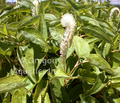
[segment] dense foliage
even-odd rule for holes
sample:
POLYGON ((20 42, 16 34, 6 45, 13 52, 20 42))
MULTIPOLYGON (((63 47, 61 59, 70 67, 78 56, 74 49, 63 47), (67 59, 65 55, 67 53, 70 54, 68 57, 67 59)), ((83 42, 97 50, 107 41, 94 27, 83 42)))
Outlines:
POLYGON ((37 15, 32 16, 32 10, 34 7, 33 3, 28 0, 19 0, 16 5, 7 5, 5 0, 1 0, 2 5, 0 7, 0 103, 119 103, 120 99, 119 97, 120 95, 120 18, 115 11, 112 17, 110 17, 110 12, 113 7, 109 2, 97 2, 90 0, 88 2, 81 0, 78 3, 74 0, 48 0, 39 2, 39 10, 37 15), (71 47, 67 49, 66 63, 67 67, 66 71, 64 71, 63 63, 61 59, 60 52, 60 44, 65 30, 62 26, 60 21, 61 17, 64 13, 69 13, 73 15, 75 19, 76 23, 75 32, 71 47))

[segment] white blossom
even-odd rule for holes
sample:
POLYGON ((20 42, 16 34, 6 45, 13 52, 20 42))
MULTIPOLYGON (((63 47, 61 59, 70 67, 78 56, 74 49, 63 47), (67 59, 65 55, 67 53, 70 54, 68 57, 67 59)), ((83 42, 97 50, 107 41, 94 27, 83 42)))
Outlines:
POLYGON ((65 27, 75 26, 76 25, 75 20, 72 14, 67 13, 63 15, 61 19, 61 24, 65 27))
POLYGON ((38 3, 40 3, 36 0, 34 0, 33 3, 35 6, 34 8, 33 6, 32 12, 33 17, 34 16, 38 14, 38 3))
POLYGON ((75 25, 76 25, 75 20, 72 14, 67 13, 63 15, 61 19, 61 23, 65 28, 66 26, 65 34, 64 32, 63 38, 60 45, 60 52, 62 59, 64 67, 64 71, 65 69, 65 64, 66 54, 67 46, 70 47, 71 45, 74 33, 75 25))
POLYGON ((114 11, 118 11, 119 13, 119 8, 117 7, 115 7, 111 9, 110 16, 111 18, 113 15, 114 11))

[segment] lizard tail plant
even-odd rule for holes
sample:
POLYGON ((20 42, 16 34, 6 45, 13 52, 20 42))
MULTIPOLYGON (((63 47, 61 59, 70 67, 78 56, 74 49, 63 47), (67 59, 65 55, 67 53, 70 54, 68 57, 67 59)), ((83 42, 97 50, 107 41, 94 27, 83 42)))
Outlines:
POLYGON ((34 0, 33 3, 35 6, 32 10, 32 14, 33 16, 38 15, 38 0, 34 0))
POLYGON ((76 25, 75 20, 72 14, 67 13, 63 15, 61 19, 61 23, 63 27, 66 27, 65 34, 64 32, 63 38, 60 45, 60 52, 62 59, 62 61, 64 66, 64 70, 66 73, 66 60, 65 62, 66 58, 66 55, 67 47, 71 48, 70 47, 72 43, 72 40, 74 35, 75 25, 76 25))
POLYGON ((118 11, 119 12, 118 17, 120 15, 120 11, 118 7, 115 7, 111 9, 110 14, 111 19, 112 18, 114 11, 118 11))

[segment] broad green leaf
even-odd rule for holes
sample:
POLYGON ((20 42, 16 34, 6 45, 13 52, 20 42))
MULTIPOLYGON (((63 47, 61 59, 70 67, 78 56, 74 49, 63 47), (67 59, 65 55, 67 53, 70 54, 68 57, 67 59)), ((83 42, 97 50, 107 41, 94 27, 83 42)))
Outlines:
MULTIPOLYGON (((32 18, 32 16, 26 16, 19 22, 18 27, 19 27, 23 25, 27 22, 29 22, 32 18)), ((26 24, 26 26, 27 26, 27 25, 26 24)))
POLYGON ((7 25, 7 28, 10 34, 10 35, 15 35, 17 31, 18 22, 13 22, 7 25), (10 31, 12 31, 10 32, 10 31), (13 33, 15 33, 13 34, 13 33), (11 33, 12 32, 12 33, 11 33))
POLYGON ((90 83, 94 83, 96 79, 97 75, 96 74, 85 69, 79 69, 79 71, 78 72, 80 77, 78 78, 82 80, 82 81, 86 81, 90 83))
POLYGON ((4 98, 3 103, 10 103, 10 98, 11 100, 10 95, 10 93, 6 93, 6 96, 4 98))
POLYGON ((117 36, 114 36, 113 41, 114 46, 115 45, 119 38, 119 35, 115 35, 117 36))
POLYGON ((80 17, 84 22, 88 22, 90 24, 94 25, 99 26, 99 22, 93 18, 92 17, 84 16, 80 16, 80 17))
POLYGON ((102 54, 104 58, 108 55, 111 49, 111 44, 107 43, 106 42, 103 48, 102 54))
POLYGON ((25 7, 30 8, 33 6, 34 6, 32 2, 29 0, 25 0, 21 1, 16 2, 21 6, 25 7))
POLYGON ((82 28, 82 29, 87 35, 91 35, 101 39, 107 42, 112 44, 112 41, 108 35, 108 34, 105 33, 103 29, 98 26, 94 25, 88 25, 82 28))
POLYGON ((49 53, 55 53, 60 49, 58 47, 54 46, 52 46, 51 49, 48 50, 49 53))
POLYGON ((16 89, 23 87, 29 84, 25 82, 24 83, 25 77, 23 77, 16 75, 10 75, 10 76, 2 78, 0 78, 0 93, 8 92, 13 90, 16 89))
POLYGON ((54 40, 55 40, 59 43, 61 43, 62 38, 64 33, 64 29, 62 28, 55 27, 51 27, 50 29, 49 27, 50 33, 50 34, 54 40))
POLYGON ((38 15, 33 17, 29 16, 26 17, 19 23, 18 28, 25 27, 29 25, 33 25, 34 23, 38 23, 39 21, 40 15, 38 15))
POLYGON ((113 75, 115 75, 113 70, 105 59, 103 59, 100 55, 96 54, 90 54, 90 56, 88 58, 89 61, 92 66, 95 66, 113 75))
POLYGON ((43 77, 48 71, 49 70, 42 70, 44 71, 41 71, 38 73, 39 77, 39 81, 38 79, 37 83, 40 82, 43 77))
POLYGON ((2 62, 0 60, 0 72, 2 69, 2 62))
POLYGON ((76 4, 71 0, 67 0, 71 5, 74 9, 78 10, 78 8, 76 4))
POLYGON ((104 28, 104 30, 106 33, 107 34, 112 37, 114 37, 116 35, 115 32, 113 32, 111 28, 104 28))
POLYGON ((12 96, 12 103, 27 103, 26 96, 26 90, 23 88, 19 89, 17 89, 17 90, 12 96))
POLYGON ((99 101, 98 100, 91 96, 89 96, 85 97, 85 96, 81 94, 80 96, 81 102, 79 103, 99 103, 99 101))
POLYGON ((27 76, 25 80, 25 82, 29 84, 29 86, 28 84, 25 88, 31 92, 28 92, 27 95, 29 96, 33 95, 30 93, 34 91, 33 90, 36 85, 36 84, 33 83, 28 76, 27 76))
POLYGON ((47 80, 43 80, 42 78, 41 82, 40 80, 35 90, 34 101, 34 103, 38 103, 36 102, 41 101, 40 103, 42 102, 42 99, 45 95, 45 93, 47 89, 48 84, 47 80), (38 101, 38 99, 39 99, 39 100, 38 101), (40 99, 41 99, 41 100, 40 101, 40 99))
POLYGON ((119 103, 120 99, 118 95, 117 95, 113 89, 114 88, 108 87, 103 93, 103 97, 105 98, 103 98, 106 103, 119 103))
POLYGON ((4 24, 2 28, 2 32, 6 35, 8 35, 8 31, 6 25, 4 24))
POLYGON ((33 46, 34 52, 34 56, 35 62, 35 66, 37 73, 39 70, 38 69, 40 65, 40 64, 44 62, 44 60, 47 60, 45 59, 44 58, 46 54, 47 53, 44 53, 42 49, 39 45, 31 44, 32 48, 33 46), (38 70, 38 71, 37 72, 37 70, 38 70))
POLYGON ((6 55, 10 56, 12 52, 12 49, 14 48, 9 48, 9 45, 7 45, 4 43, 0 42, 0 54, 5 55, 6 55))
POLYGON ((100 73, 97 77, 95 84, 93 85, 91 89, 86 92, 86 95, 89 95, 94 94, 100 91, 101 90, 107 85, 108 79, 106 78, 104 73, 100 73))
POLYGON ((65 88, 61 86, 61 85, 58 79, 55 78, 51 80, 50 86, 50 90, 52 99, 51 98, 52 102, 53 103, 70 103, 70 99, 69 96, 65 90, 65 88))
POLYGON ((45 13, 45 15, 44 19, 48 21, 58 20, 56 19, 58 18, 54 17, 56 16, 50 13, 45 13))
POLYGON ((44 103, 51 103, 49 96, 49 94, 47 93, 45 94, 44 103))
POLYGON ((0 25, 2 25, 6 23, 9 18, 7 17, 6 17, 1 20, 0 21, 0 25))
POLYGON ((120 53, 114 52, 112 53, 111 54, 111 60, 116 61, 114 62, 120 63, 120 53))
POLYGON ((2 8, 4 9, 6 5, 6 0, 1 0, 2 8))
POLYGON ((92 9, 92 13, 96 18, 98 15, 97 10, 95 6, 93 6, 92 9))
POLYGON ((36 80, 35 75, 36 71, 34 67, 34 53, 33 48, 28 49, 30 48, 28 48, 25 52, 24 50, 24 54, 22 54, 23 50, 22 49, 24 48, 20 47, 19 46, 18 55, 17 54, 19 61, 22 66, 24 70, 31 79, 35 82, 36 80), (23 55, 24 55, 24 56, 23 57, 23 55))
POLYGON ((5 17, 15 13, 16 11, 20 9, 20 5, 17 6, 10 10, 5 11, 0 15, 0 19, 1 19, 5 17))
POLYGON ((68 75, 61 69, 55 69, 54 71, 55 77, 60 78, 72 78, 72 77, 68 75))
POLYGON ((56 6, 66 6, 64 2, 53 1, 52 4, 56 6))
POLYGON ((97 42, 99 39, 94 37, 86 37, 83 39, 89 43, 97 42))
POLYGON ((73 88, 72 87, 69 93, 70 100, 73 101, 77 99, 78 97, 79 99, 79 96, 82 92, 82 85, 80 84, 75 85, 73 88))
POLYGON ((110 85, 115 88, 120 87, 120 67, 116 68, 118 69, 115 69, 117 76, 113 77, 115 76, 112 77, 110 82, 111 84, 110 85))
POLYGON ((85 5, 82 5, 78 6, 78 9, 83 10, 81 9, 86 9, 86 10, 94 6, 94 4, 89 4, 85 5))
POLYGON ((39 24, 39 31, 43 37, 45 41, 46 40, 47 40, 48 35, 47 31, 47 27, 46 22, 44 18, 44 16, 45 15, 41 14, 39 24))
POLYGON ((46 47, 49 49, 50 49, 49 45, 47 44, 41 35, 36 29, 32 28, 27 28, 23 30, 21 30, 21 33, 24 37, 26 39, 33 43, 46 47))
POLYGON ((88 44, 84 39, 77 36, 74 36, 73 41, 75 49, 76 52, 79 57, 80 58, 84 58, 89 57, 90 52, 90 48, 88 44))

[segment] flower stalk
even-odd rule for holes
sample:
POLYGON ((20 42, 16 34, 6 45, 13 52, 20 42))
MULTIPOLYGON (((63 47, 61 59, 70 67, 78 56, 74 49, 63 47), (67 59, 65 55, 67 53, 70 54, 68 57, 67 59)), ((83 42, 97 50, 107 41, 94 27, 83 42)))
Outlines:
POLYGON ((65 34, 64 32, 63 38, 60 45, 60 52, 62 59, 62 61, 64 66, 64 70, 66 73, 66 55, 67 47, 71 48, 70 47, 72 43, 72 40, 74 35, 75 25, 76 25, 75 20, 72 14, 67 13, 63 15, 61 19, 61 23, 63 27, 66 27, 65 34))
POLYGON ((32 14, 33 16, 38 15, 38 2, 39 4, 38 0, 34 0, 33 3, 35 6, 32 10, 32 14))

